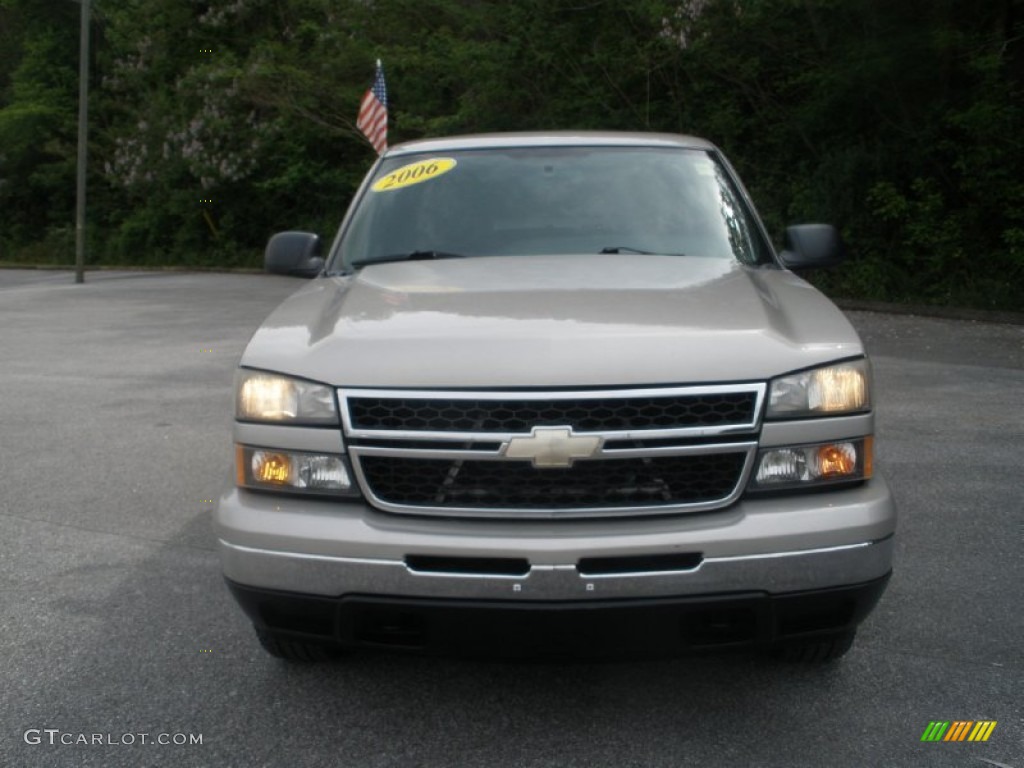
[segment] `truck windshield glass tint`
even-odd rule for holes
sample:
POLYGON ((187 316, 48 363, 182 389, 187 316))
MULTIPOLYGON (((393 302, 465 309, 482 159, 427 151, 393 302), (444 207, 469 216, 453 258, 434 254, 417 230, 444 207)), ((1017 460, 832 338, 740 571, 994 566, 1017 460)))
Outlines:
POLYGON ((471 256, 608 253, 609 244, 630 244, 616 250, 626 258, 633 252, 738 260, 750 264, 769 261, 767 249, 752 216, 723 167, 708 153, 697 150, 642 148, 560 148, 459 151, 432 155, 403 155, 385 160, 362 197, 342 241, 341 254, 346 267, 406 253, 430 251, 455 253, 471 256))

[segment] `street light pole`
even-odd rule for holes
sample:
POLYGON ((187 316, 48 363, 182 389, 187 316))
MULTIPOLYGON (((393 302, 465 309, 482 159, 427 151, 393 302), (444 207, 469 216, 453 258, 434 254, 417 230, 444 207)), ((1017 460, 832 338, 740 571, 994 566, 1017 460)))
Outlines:
POLYGON ((80 41, 78 137, 77 158, 76 225, 76 262, 75 283, 84 283, 85 216, 88 100, 89 21, 90 15, 90 0, 81 0, 80 41))

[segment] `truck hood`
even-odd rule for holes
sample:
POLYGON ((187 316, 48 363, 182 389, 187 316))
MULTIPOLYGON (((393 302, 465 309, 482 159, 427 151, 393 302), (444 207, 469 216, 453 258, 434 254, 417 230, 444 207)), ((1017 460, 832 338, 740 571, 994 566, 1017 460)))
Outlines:
POLYGON ((752 268, 722 259, 613 254, 528 257, 495 257, 402 262, 365 267, 354 276, 316 279, 284 301, 253 336, 240 364, 341 386, 450 388, 572 387, 677 384, 757 380, 863 353, 862 344, 850 324, 831 302, 792 273, 772 267, 752 268))

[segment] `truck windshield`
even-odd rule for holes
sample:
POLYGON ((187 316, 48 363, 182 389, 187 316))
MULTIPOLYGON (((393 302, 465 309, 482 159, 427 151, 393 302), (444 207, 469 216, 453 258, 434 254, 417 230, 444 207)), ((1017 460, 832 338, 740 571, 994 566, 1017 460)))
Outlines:
POLYGON ((756 222, 728 175, 712 154, 699 150, 658 148, 576 147, 469 150, 389 158, 381 164, 359 202, 340 243, 340 255, 346 270, 428 252, 468 256, 610 253, 683 255, 694 257, 733 259, 750 264, 765 262, 770 258, 756 222))

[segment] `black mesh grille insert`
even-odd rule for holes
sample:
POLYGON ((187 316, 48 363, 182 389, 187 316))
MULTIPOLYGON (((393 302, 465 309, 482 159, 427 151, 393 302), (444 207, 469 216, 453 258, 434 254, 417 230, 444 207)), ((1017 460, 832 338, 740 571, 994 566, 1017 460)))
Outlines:
POLYGON ((452 432, 497 432, 528 433, 535 426, 570 426, 577 432, 617 431, 704 427, 753 423, 756 400, 755 392, 725 392, 701 394, 677 394, 666 396, 587 398, 544 400, 506 399, 476 399, 376 397, 350 396, 348 402, 351 422, 354 429, 452 432))
POLYGON ((527 462, 401 458, 381 456, 362 456, 360 461, 367 484, 377 498, 395 505, 448 508, 509 509, 575 509, 655 506, 716 501, 728 497, 739 481, 745 460, 744 453, 708 455, 580 461, 570 468, 537 469, 527 462))

